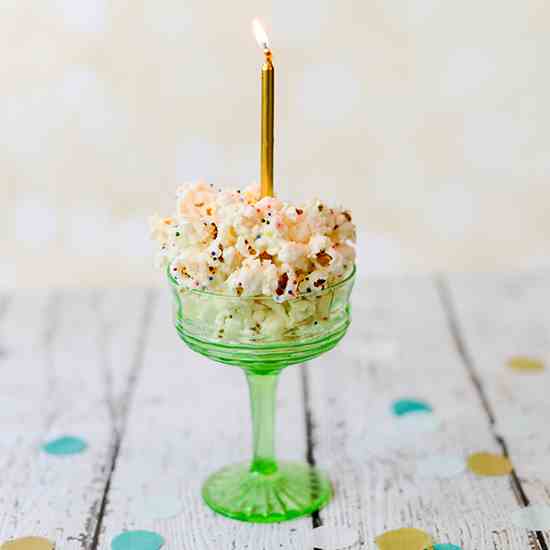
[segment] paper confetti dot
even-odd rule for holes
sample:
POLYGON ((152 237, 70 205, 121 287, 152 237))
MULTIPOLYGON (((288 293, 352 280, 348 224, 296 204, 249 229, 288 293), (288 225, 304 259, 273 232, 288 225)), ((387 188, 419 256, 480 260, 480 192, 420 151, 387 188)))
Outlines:
POLYGON ((178 515, 182 510, 182 504, 181 500, 177 495, 167 494, 156 494, 158 495, 145 496, 141 498, 137 497, 130 506, 130 511, 135 518, 144 520, 149 519, 167 519, 178 515))
POLYGON ((355 529, 344 526, 331 526, 325 525, 313 529, 313 546, 316 548, 321 548, 324 550, 339 550, 354 545, 359 539, 359 534, 355 529))
POLYGON ((432 547, 433 543, 431 538, 426 532, 413 528, 403 528, 395 530, 388 531, 376 538, 375 541, 380 550, 424 550, 428 547, 432 547))
POLYGON ((502 455, 483 452, 475 453, 468 457, 467 465, 470 470, 475 473, 482 476, 493 476, 508 475, 513 469, 512 465, 509 459, 502 455))
POLYGON ((511 523, 516 526, 525 528, 534 531, 542 531, 550 529, 550 506, 538 505, 531 505, 513 512, 511 516, 511 523))
POLYGON ((158 550, 164 545, 165 539, 156 532, 141 530, 123 532, 112 539, 111 546, 112 550, 158 550))
POLYGON ((462 550, 461 547, 457 546, 453 544, 444 543, 442 544, 436 544, 433 546, 433 550, 462 550))
POLYGON ((64 436, 45 443, 42 448, 47 453, 53 455, 68 455, 83 452, 87 447, 87 443, 82 439, 78 437, 68 436, 64 436))
POLYGON ((540 360, 535 358, 522 356, 512 357, 508 362, 507 365, 510 369, 520 372, 530 373, 539 372, 544 370, 544 363, 540 360))
POLYGON ((414 399, 402 399, 395 401, 392 405, 392 409, 394 414, 398 416, 403 416, 412 412, 432 412, 432 407, 428 404, 422 401, 414 399))
POLYGON ((467 467, 464 459, 460 457, 448 455, 433 455, 419 460, 416 467, 416 472, 419 477, 429 479, 429 478, 444 479, 455 477, 463 473, 467 467))
POLYGON ((434 432, 438 430, 441 426, 441 420, 434 415, 426 411, 413 411, 399 418, 396 423, 398 432, 401 437, 414 436, 425 433, 434 432))
POLYGON ((49 540, 42 537, 38 537, 31 536, 19 538, 3 543, 0 550, 51 550, 54 548, 54 544, 49 540))

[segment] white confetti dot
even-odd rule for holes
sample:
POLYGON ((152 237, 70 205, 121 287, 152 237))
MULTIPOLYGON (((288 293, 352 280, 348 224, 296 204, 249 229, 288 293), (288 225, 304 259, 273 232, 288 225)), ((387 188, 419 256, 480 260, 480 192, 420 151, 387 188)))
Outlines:
POLYGON ((412 411, 405 415, 397 418, 397 427, 401 436, 405 437, 437 431, 441 426, 441 421, 436 415, 431 412, 419 411, 412 411))
POLYGON ((359 535, 357 530, 346 526, 334 526, 324 525, 313 529, 313 546, 325 550, 340 550, 355 545, 359 540, 359 535))
POLYGON ((166 519, 174 517, 181 513, 182 509, 182 501, 177 495, 171 494, 157 494, 153 495, 148 495, 140 497, 136 496, 132 501, 129 508, 132 516, 137 520, 160 519, 166 519))
POLYGON ((544 456, 531 456, 522 457, 522 459, 513 462, 519 466, 516 466, 517 471, 520 478, 525 478, 529 480, 535 480, 550 481, 550 466, 548 462, 548 458, 544 456))
POLYGON ((463 473, 467 467, 464 459, 460 457, 449 455, 432 455, 418 461, 416 469, 417 475, 422 478, 432 478, 443 479, 455 477, 463 473))
POLYGON ((516 526, 535 531, 539 530, 542 531, 550 529, 550 506, 538 505, 531 505, 513 512, 510 518, 511 523, 516 526))
POLYGON ((507 414, 496 421, 494 427, 497 433, 503 437, 512 436, 528 436, 533 433, 537 433, 540 418, 534 415, 529 415, 517 410, 515 414, 507 414))

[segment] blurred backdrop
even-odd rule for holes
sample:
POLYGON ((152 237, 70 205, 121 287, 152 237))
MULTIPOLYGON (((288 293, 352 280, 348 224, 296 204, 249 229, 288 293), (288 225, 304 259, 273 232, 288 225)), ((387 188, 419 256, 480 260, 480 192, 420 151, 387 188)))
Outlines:
POLYGON ((150 214, 172 212, 176 184, 199 176, 220 185, 242 185, 257 179, 259 156, 259 71, 263 59, 251 35, 250 20, 260 15, 271 36, 277 72, 276 189, 280 196, 294 200, 313 195, 351 206, 360 227, 362 273, 430 272, 437 270, 487 270, 536 267, 550 264, 549 176, 550 172, 550 77, 543 54, 550 52, 550 3, 546 0, 501 1, 401 0, 281 0, 267 1, 137 0, 126 2, 107 0, 2 0, 0 7, 0 179, 4 235, 0 265, 0 287, 99 284, 139 284, 156 281, 146 220, 150 214))

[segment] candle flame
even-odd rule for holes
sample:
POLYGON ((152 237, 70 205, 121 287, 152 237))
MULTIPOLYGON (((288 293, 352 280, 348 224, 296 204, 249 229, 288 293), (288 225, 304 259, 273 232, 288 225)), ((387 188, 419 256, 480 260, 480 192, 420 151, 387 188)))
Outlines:
POLYGON ((258 44, 261 48, 265 50, 269 50, 269 40, 267 34, 258 18, 254 18, 252 22, 252 27, 255 38, 258 44))

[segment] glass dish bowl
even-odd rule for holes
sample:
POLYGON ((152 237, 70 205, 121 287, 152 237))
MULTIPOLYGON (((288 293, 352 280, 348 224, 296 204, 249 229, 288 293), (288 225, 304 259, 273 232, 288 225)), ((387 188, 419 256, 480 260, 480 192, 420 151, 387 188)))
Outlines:
POLYGON ((168 277, 173 295, 173 313, 176 330, 183 341, 193 350, 217 362, 240 367, 245 371, 250 391, 253 435, 253 458, 251 463, 228 466, 210 476, 203 487, 203 498, 212 509, 228 517, 245 521, 268 523, 287 520, 309 514, 321 508, 331 499, 331 488, 329 480, 322 472, 305 463, 276 461, 274 443, 275 398, 278 375, 285 366, 306 362, 333 348, 344 336, 350 323, 350 297, 356 273, 356 267, 345 277, 331 286, 282 302, 266 296, 232 296, 181 287, 168 271, 168 277))

